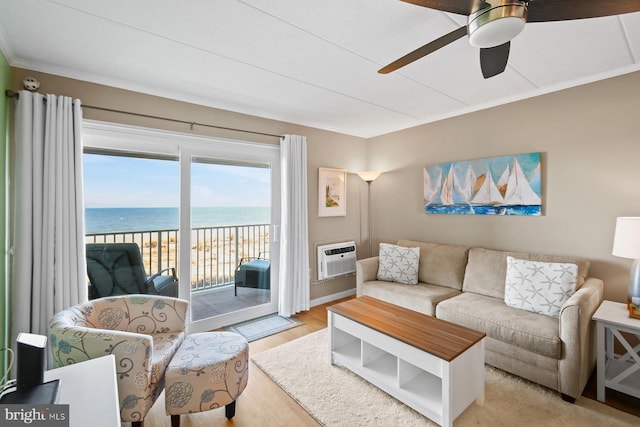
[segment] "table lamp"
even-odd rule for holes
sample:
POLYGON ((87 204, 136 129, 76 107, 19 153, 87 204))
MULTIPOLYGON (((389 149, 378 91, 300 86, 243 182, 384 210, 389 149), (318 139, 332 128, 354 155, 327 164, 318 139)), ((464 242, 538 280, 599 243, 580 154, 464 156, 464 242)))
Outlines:
POLYGON ((615 256, 632 259, 634 260, 631 268, 627 302, 630 317, 640 318, 640 217, 617 217, 612 254, 615 256))

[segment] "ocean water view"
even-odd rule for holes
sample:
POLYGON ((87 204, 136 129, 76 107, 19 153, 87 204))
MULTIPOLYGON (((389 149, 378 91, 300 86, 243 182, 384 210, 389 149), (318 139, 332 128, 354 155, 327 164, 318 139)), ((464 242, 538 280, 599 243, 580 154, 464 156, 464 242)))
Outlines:
MULTIPOLYGON (((176 229, 178 228, 179 214, 178 208, 85 208, 85 229, 86 234, 176 229)), ((202 207, 192 209, 192 228, 199 228, 234 225, 243 225, 266 224, 270 223, 270 207, 202 207)))

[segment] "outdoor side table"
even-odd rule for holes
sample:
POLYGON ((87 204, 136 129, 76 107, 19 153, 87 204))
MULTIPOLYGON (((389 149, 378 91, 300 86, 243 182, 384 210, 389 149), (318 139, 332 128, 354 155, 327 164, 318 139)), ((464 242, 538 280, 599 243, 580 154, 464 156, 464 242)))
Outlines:
POLYGON ((610 388, 640 399, 640 345, 633 347, 621 332, 629 333, 640 339, 640 320, 629 317, 626 304, 604 300, 592 317, 597 323, 597 399, 601 402, 605 402, 605 388, 610 388), (625 354, 616 354, 613 343, 617 340, 624 350, 625 354))

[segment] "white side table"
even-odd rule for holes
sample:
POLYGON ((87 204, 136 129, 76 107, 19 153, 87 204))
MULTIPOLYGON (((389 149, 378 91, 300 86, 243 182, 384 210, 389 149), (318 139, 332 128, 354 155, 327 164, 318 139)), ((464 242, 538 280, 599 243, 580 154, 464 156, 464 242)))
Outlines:
POLYGON ((634 335, 640 339, 640 320, 629 317, 626 304, 604 300, 592 317, 597 323, 597 400, 605 402, 605 387, 610 388, 640 399, 640 344, 633 348, 620 332, 626 332, 634 335), (622 345, 626 352, 622 355, 614 353, 614 337, 622 345))

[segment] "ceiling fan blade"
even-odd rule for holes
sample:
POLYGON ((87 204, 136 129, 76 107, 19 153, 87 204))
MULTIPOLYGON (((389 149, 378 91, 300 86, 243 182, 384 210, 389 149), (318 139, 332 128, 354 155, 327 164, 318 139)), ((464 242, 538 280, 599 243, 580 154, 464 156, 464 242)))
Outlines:
POLYGON ((383 74, 387 74, 405 66, 439 49, 457 40, 467 34, 467 27, 464 26, 433 41, 419 48, 391 63, 379 70, 378 73, 383 74))
POLYGON ((473 2, 469 0, 400 0, 404 2, 428 8, 468 16, 472 11, 473 2))
POLYGON ((640 11, 640 0, 585 0, 577 1, 555 0, 536 0, 529 2, 528 7, 527 22, 536 22, 557 21, 578 19, 600 17, 630 13, 640 11))
POLYGON ((492 77, 501 73, 505 70, 507 64, 510 48, 510 42, 505 43, 496 47, 486 48, 482 48, 480 51, 480 63, 483 75, 485 79, 492 77))

